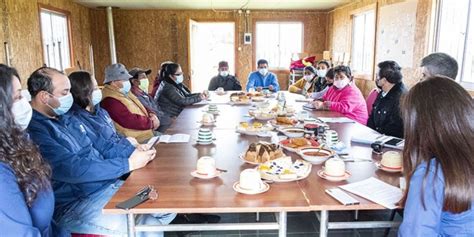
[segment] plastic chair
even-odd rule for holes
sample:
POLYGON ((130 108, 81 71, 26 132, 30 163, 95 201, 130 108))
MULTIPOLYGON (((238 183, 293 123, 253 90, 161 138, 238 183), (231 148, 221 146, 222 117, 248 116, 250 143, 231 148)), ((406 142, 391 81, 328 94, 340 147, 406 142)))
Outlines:
POLYGON ((367 107, 368 111, 369 116, 370 115, 372 111, 372 107, 377 97, 378 97, 379 91, 377 88, 374 88, 369 94, 366 100, 367 107))

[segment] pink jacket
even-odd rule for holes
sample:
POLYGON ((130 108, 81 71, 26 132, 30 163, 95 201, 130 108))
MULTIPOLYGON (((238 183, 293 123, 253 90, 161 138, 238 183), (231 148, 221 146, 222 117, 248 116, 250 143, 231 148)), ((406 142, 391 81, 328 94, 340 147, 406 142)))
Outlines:
POLYGON ((330 103, 329 110, 339 112, 345 116, 358 122, 364 125, 366 125, 368 118, 368 114, 366 102, 360 90, 356 86, 351 84, 352 85, 347 86, 342 89, 338 89, 336 86, 331 86, 327 92, 323 97, 323 101, 329 101, 330 103))

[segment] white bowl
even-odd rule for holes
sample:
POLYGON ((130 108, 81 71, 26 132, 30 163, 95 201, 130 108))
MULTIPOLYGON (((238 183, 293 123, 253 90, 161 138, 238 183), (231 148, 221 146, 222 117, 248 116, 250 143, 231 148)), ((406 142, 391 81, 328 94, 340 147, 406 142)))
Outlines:
POLYGON ((304 149, 304 148, 300 150, 299 149, 298 153, 303 159, 313 164, 317 165, 321 164, 327 160, 328 158, 334 154, 334 152, 330 150, 322 148, 323 149, 313 148, 308 148, 304 149), (311 155, 306 153, 313 152, 324 153, 324 155, 311 155))
POLYGON ((304 129, 295 127, 290 127, 286 128, 282 128, 280 131, 286 136, 290 138, 294 138, 303 137, 304 135, 304 129))

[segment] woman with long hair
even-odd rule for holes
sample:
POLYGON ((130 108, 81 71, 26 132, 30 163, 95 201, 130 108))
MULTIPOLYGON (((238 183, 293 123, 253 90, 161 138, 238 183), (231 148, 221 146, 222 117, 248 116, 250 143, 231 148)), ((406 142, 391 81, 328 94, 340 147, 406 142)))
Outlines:
POLYGON ((401 201, 404 206, 404 218, 399 230, 399 236, 474 236, 474 212, 472 208, 474 200, 474 103, 469 93, 453 80, 446 77, 436 76, 418 83, 411 89, 401 103, 401 111, 404 124, 405 145, 403 152, 403 165, 407 186, 407 191, 401 201))
POLYGON ((31 119, 32 109, 26 98, 21 97, 21 84, 17 71, 13 68, 0 64, 0 191, 0 219, 2 236, 62 236, 68 235, 57 228, 52 221, 54 209, 54 196, 50 182, 51 170, 49 166, 42 158, 37 147, 33 144, 24 131, 31 119))
POLYGON ((160 77, 163 79, 155 96, 155 99, 165 114, 173 118, 178 116, 181 112, 185 106, 194 104, 208 98, 207 92, 199 93, 190 93, 188 89, 183 85, 184 76, 181 68, 179 64, 173 63, 169 63, 160 73, 160 77))

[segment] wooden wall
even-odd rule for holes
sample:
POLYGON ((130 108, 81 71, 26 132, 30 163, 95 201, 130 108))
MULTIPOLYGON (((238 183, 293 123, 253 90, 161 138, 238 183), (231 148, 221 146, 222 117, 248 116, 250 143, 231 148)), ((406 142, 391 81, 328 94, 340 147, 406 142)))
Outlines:
POLYGON ((0 26, 3 32, 0 36, 2 43, 1 56, 0 63, 5 63, 3 47, 3 42, 9 42, 12 66, 16 67, 19 72, 23 85, 25 85, 27 77, 36 69, 44 64, 42 51, 40 27, 38 7, 38 3, 70 12, 70 20, 72 39, 72 46, 74 58, 72 64, 79 60, 84 69, 90 69, 89 56, 89 46, 91 41, 89 16, 90 10, 69 0, 0 0, 0 9, 2 16, 0 20, 0 26))
MULTIPOLYGON (((351 3, 347 5, 337 8, 329 13, 328 20, 328 36, 327 40, 329 49, 333 52, 351 52, 351 29, 352 25, 351 18, 351 12, 352 12, 370 5, 376 3, 378 8, 395 3, 402 2, 402 0, 363 0, 355 3, 351 3)), ((415 41, 415 45, 413 51, 413 66, 403 68, 404 82, 409 86, 410 86, 417 82, 420 77, 418 70, 418 65, 421 60, 428 52, 428 45, 432 0, 418 0, 416 12, 415 33, 414 37, 415 41)), ((369 80, 356 78, 356 83, 362 91, 365 96, 376 86, 373 80, 369 80)), ((374 67, 375 67, 378 62, 374 62, 374 67)))
MULTIPOLYGON (((241 50, 236 49, 236 73, 242 84, 246 83, 248 74, 254 69, 253 60, 253 45, 243 45, 242 40, 245 27, 245 18, 232 11, 220 11, 216 12, 203 10, 191 11, 165 10, 119 10, 113 11, 116 44, 118 61, 124 64, 129 68, 136 66, 153 69, 153 79, 161 62, 171 60, 181 64, 185 73, 189 74, 188 59, 188 20, 192 19, 196 21, 230 21, 235 22, 238 36, 236 40, 236 48, 241 47, 241 50)), ((300 11, 251 11, 248 27, 252 33, 255 20, 296 20, 304 22, 304 51, 321 54, 326 48, 327 13, 312 11, 308 12, 300 11)), ((90 15, 91 32, 96 70, 96 74, 100 84, 103 80, 105 66, 110 63, 107 28, 105 10, 101 9, 92 9, 90 15)), ((277 71, 282 88, 287 88, 288 71, 277 71)))

